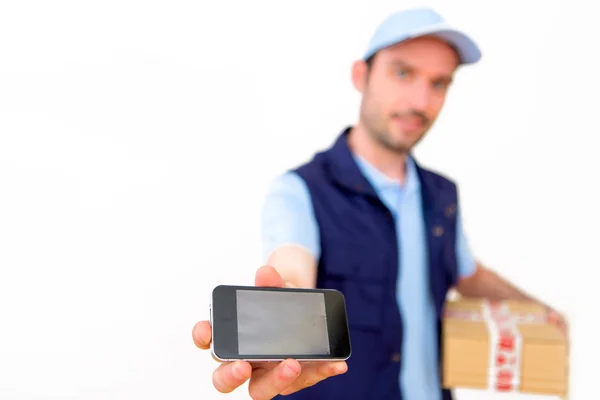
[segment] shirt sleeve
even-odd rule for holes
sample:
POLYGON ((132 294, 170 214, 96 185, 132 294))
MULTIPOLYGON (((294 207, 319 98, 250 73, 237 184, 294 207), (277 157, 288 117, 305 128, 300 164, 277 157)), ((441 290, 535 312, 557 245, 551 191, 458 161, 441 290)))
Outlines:
POLYGON ((476 261, 470 250, 466 236, 463 228, 462 219, 459 211, 457 211, 456 241, 456 251, 458 266, 458 272, 459 278, 465 278, 473 274, 476 268, 476 261))
POLYGON ((277 177, 271 184, 267 192, 261 213, 260 230, 263 259, 267 260, 272 252, 283 245, 294 245, 305 248, 317 261, 320 255, 320 242, 318 226, 315 216, 309 191, 303 179, 294 172, 289 172, 277 177))

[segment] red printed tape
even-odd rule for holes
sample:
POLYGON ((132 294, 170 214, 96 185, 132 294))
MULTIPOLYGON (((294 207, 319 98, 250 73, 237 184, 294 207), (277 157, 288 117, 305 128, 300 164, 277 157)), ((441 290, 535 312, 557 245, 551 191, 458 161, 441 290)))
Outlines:
POLYGON ((518 330, 517 322, 505 303, 495 303, 483 301, 483 313, 484 319, 488 327, 490 338, 490 352, 489 375, 488 388, 494 388, 499 391, 511 391, 518 390, 520 382, 520 365, 521 357, 522 339, 518 330))

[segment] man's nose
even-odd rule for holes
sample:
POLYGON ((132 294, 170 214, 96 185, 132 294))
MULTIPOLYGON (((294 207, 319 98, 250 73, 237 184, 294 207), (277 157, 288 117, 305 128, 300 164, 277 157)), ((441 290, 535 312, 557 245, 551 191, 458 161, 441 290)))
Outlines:
POLYGON ((427 83, 419 81, 415 83, 412 93, 411 100, 411 106, 412 108, 421 112, 425 112, 427 109, 430 102, 431 96, 431 89, 427 83))

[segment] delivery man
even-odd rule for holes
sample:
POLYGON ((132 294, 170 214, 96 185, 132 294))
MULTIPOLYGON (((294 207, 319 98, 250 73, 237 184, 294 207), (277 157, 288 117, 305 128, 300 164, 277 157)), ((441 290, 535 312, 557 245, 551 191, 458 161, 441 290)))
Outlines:
MULTIPOLYGON (((440 15, 431 9, 419 8, 392 14, 377 29, 363 58, 352 65, 352 84, 363 95, 358 122, 342 131, 331 148, 318 154, 309 162, 281 176, 273 183, 265 203, 262 228, 266 265, 257 272, 255 285, 334 288, 342 291, 346 298, 353 352, 347 363, 301 364, 292 359, 273 365, 251 365, 244 362, 221 364, 213 374, 214 387, 221 392, 230 392, 250 378, 249 390, 252 400, 266 400, 281 394, 295 400, 401 400, 449 400, 452 393, 441 388, 440 353, 440 327, 443 305, 449 290, 454 287, 461 295, 494 299, 531 299, 527 295, 475 260, 469 251, 462 225, 456 185, 450 180, 419 165, 410 152, 433 124, 441 110, 458 67, 477 62, 481 55, 479 48, 468 36, 449 26, 440 15)), ((211 339, 210 325, 205 320, 194 327, 193 335, 196 346, 207 349, 211 339)), ((564 328, 563 318, 549 309, 554 320, 564 328)))

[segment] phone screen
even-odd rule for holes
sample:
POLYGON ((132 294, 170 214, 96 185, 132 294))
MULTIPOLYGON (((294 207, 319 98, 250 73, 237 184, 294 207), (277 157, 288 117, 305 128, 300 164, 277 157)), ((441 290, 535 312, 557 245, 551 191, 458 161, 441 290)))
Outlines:
POLYGON ((330 347, 324 293, 302 293, 267 291, 237 290, 237 301, 238 349, 240 356, 257 354, 272 355, 287 353, 302 355, 321 354, 330 355, 330 347))

